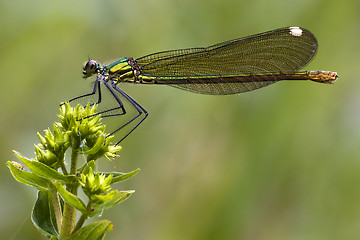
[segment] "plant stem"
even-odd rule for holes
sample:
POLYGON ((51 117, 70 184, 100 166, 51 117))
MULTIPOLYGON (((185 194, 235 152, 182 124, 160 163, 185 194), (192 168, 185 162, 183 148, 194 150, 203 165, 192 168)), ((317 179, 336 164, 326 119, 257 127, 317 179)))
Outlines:
POLYGON ((65 166, 65 163, 66 162, 62 161, 60 166, 61 166, 62 171, 64 175, 68 175, 68 174, 67 170, 65 166))
MULTIPOLYGON (((76 210, 69 204, 65 202, 64 207, 63 215, 62 224, 60 232, 60 237, 61 239, 70 236, 75 224, 76 210)), ((73 186, 67 186, 67 190, 75 195, 77 194, 77 186, 71 185, 73 186)))
POLYGON ((86 215, 81 215, 81 216, 78 221, 73 230, 72 234, 73 234, 78 230, 81 228, 85 221, 87 217, 84 216, 86 215))
POLYGON ((76 140, 74 140, 72 148, 71 161, 70 174, 75 175, 76 173, 77 167, 77 163, 78 151, 80 146, 80 142, 77 138, 76 140))
POLYGON ((60 203, 58 193, 56 190, 52 190, 54 191, 51 191, 52 199, 53 204, 56 218, 57 226, 58 229, 60 229, 62 225, 61 223, 62 219, 62 215, 60 203))
MULTIPOLYGON (((76 214, 76 210, 69 204, 65 202, 61 229, 60 232, 60 237, 61 239, 70 236, 73 230, 75 223, 76 214)), ((72 148, 71 161, 70 174, 75 175, 76 173, 77 160, 79 147, 80 147, 80 142, 76 137, 73 141, 72 148)), ((77 195, 78 184, 70 184, 66 186, 66 190, 75 195, 77 195)))
MULTIPOLYGON (((82 214, 79 219, 76 225, 73 230, 72 234, 73 234, 82 227, 82 226, 87 218, 87 216, 83 214, 82 214)), ((90 209, 92 204, 92 202, 90 199, 87 205, 87 209, 90 209)))

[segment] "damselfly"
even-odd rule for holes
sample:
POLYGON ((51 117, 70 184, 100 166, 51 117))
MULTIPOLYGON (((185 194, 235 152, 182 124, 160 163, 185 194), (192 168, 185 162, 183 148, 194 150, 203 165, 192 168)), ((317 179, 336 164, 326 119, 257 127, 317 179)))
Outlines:
POLYGON ((97 76, 92 92, 69 100, 72 101, 98 94, 97 103, 101 103, 101 86, 102 82, 116 102, 117 107, 108 109, 98 112, 104 117, 119 116, 127 113, 121 98, 129 102, 136 110, 136 114, 109 135, 114 134, 130 124, 134 124, 123 135, 117 144, 130 134, 147 117, 148 112, 138 103, 117 86, 120 82, 140 84, 162 84, 197 93, 217 95, 235 94, 254 90, 284 80, 309 80, 321 83, 331 83, 338 78, 337 72, 321 71, 298 71, 314 57, 318 48, 318 43, 316 38, 309 30, 298 27, 286 27, 266 32, 228 41, 203 48, 192 48, 159 52, 135 59, 131 58, 123 58, 108 65, 103 65, 94 60, 88 60, 83 68, 83 77, 87 78, 93 75, 97 76))

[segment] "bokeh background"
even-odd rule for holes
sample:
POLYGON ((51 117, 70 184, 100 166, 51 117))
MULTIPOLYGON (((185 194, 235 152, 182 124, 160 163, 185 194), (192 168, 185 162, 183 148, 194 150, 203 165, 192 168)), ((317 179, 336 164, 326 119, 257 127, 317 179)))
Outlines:
POLYGON ((111 162, 101 160, 100 167, 115 171, 129 171, 141 167, 140 174, 118 186, 119 189, 135 189, 136 193, 131 198, 96 219, 110 219, 116 228, 107 235, 107 239, 172 240, 231 239, 296 239, 360 239, 360 88, 358 72, 360 68, 360 2, 356 0, 254 0, 250 1, 228 0, 198 0, 64 1, 33 1, 1 0, 0 5, 0 62, 1 76, 0 111, 0 152, 1 156, 0 179, 0 239, 43 239, 30 221, 30 213, 36 197, 36 191, 15 181, 10 174, 5 164, 7 160, 17 160, 10 150, 16 150, 29 157, 33 157, 33 144, 38 142, 36 132, 51 127, 57 116, 59 103, 91 89, 91 81, 81 79, 82 65, 89 56, 102 62, 123 57, 138 57, 162 50, 204 46, 285 26, 302 26, 312 31, 318 38, 319 50, 315 58, 305 69, 337 71, 341 78, 333 85, 325 85, 312 82, 283 82, 248 93, 230 96, 208 96, 191 93, 164 86, 120 85, 124 90, 144 106, 150 113, 149 118, 124 142, 120 158, 111 162))

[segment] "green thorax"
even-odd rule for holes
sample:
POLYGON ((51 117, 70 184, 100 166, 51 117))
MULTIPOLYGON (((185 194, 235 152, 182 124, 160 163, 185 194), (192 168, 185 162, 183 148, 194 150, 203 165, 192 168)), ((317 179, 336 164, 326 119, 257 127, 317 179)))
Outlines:
POLYGON ((135 82, 135 79, 133 67, 130 65, 132 58, 123 58, 109 65, 105 65, 102 67, 104 71, 99 70, 99 74, 104 74, 104 72, 107 76, 106 80, 110 79, 114 81, 116 82, 114 83, 123 82, 135 82))

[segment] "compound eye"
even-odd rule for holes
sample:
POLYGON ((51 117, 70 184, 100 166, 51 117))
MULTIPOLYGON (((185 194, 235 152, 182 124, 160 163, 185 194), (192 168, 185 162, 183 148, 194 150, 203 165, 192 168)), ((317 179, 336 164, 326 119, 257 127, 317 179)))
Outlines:
POLYGON ((98 69, 100 65, 99 62, 90 59, 90 60, 86 62, 83 68, 83 72, 84 78, 87 78, 91 76, 96 73, 96 72, 98 69))

